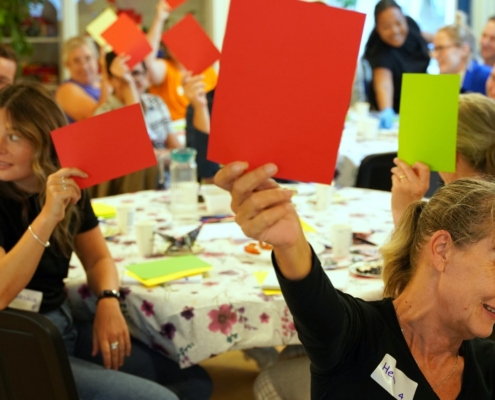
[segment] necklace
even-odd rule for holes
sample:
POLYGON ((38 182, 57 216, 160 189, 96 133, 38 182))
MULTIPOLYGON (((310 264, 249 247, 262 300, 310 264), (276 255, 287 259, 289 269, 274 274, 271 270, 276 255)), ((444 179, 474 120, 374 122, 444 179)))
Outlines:
MULTIPOLYGON (((458 365, 459 353, 457 353, 456 356, 456 362, 453 368, 449 374, 443 381, 438 384, 434 386, 430 385, 432 389, 435 389, 440 387, 444 385, 451 377, 455 371, 458 365)), ((402 334, 404 334, 403 328, 401 327, 400 326, 402 334)))

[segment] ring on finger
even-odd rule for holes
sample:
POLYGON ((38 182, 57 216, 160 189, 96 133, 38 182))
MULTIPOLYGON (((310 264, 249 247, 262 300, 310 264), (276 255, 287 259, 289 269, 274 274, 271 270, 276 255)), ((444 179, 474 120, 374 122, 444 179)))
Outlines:
POLYGON ((65 180, 65 176, 62 176, 61 181, 62 179, 62 186, 64 191, 68 190, 67 189, 65 180))
POLYGON ((110 343, 110 346, 111 350, 117 350, 119 345, 119 342, 117 341, 115 342, 110 343))
POLYGON ((403 174, 399 176, 399 180, 403 180, 402 179, 406 178, 406 175, 403 174))

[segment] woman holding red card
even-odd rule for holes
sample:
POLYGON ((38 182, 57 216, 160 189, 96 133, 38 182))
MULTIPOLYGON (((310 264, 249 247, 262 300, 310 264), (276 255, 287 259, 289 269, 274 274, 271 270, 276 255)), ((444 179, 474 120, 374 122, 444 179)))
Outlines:
MULTIPOLYGON (((173 55, 168 52, 163 60, 157 56, 160 45, 160 41, 164 23, 168 19, 171 9, 168 3, 164 0, 159 0, 156 7, 156 15, 147 36, 153 50, 145 60, 146 65, 149 72, 150 80, 152 85, 149 90, 152 94, 160 96, 167 105, 170 111, 171 115, 173 121, 185 119, 189 101, 184 92, 183 83, 183 78, 187 72, 183 65, 175 59, 173 55)), ((205 92, 208 92, 215 88, 217 81, 217 73, 210 67, 202 73, 202 79, 205 85, 205 92)))
POLYGON ((41 293, 40 313, 52 321, 60 331, 65 344, 76 385, 81 399, 129 400, 144 399, 209 399, 212 390, 210 378, 198 365, 181 371, 178 364, 140 343, 132 341, 120 307, 119 279, 115 265, 103 238, 86 191, 80 190, 73 177, 87 178, 84 172, 74 168, 61 168, 49 133, 67 124, 65 117, 48 92, 36 84, 19 84, 4 88, 0 93, 0 309, 7 308, 14 298, 26 288, 41 293), (93 324, 74 320, 63 288, 73 250, 85 267, 89 287, 98 298, 93 324))

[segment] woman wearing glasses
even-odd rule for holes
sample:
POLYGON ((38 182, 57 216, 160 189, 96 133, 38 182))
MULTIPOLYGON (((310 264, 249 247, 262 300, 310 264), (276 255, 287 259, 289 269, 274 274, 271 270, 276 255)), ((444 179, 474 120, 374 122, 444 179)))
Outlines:
POLYGON ((461 93, 480 93, 486 95, 486 83, 491 71, 491 67, 485 65, 481 65, 474 59, 474 55, 476 47, 476 40, 465 20, 465 14, 461 12, 457 12, 457 20, 455 24, 446 26, 440 29, 435 36, 433 41, 434 47, 433 56, 438 62, 441 74, 460 74, 462 79, 461 86, 461 93))

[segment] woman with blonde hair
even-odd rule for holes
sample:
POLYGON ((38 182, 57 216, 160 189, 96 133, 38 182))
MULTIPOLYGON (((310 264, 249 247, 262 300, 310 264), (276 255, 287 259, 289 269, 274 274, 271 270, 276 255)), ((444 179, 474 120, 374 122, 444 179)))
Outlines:
POLYGON ((279 188, 272 179, 278 168, 270 163, 246 173, 248 163, 236 162, 223 167, 215 177, 216 184, 231 192, 236 221, 247 236, 273 244, 272 261, 285 299, 292 314, 299 337, 311 362, 311 399, 397 399, 448 400, 493 399, 495 386, 495 347, 492 342, 479 339, 491 335, 495 321, 495 264, 493 211, 495 207, 495 183, 471 179, 461 179, 440 189, 429 202, 416 202, 408 208, 390 242, 383 250, 386 297, 382 301, 366 302, 336 290, 322 268, 320 262, 306 239, 298 216, 291 201, 292 192, 279 188))
POLYGON ((69 122, 71 123, 91 117, 96 109, 106 100, 107 83, 101 79, 98 70, 98 61, 99 55, 95 44, 91 38, 83 36, 78 36, 67 40, 63 45, 62 56, 63 65, 69 70, 70 75, 70 79, 60 85, 56 92, 56 100, 66 115, 69 122))
POLYGON ((86 178, 87 174, 77 168, 61 168, 49 132, 66 125, 66 120, 61 110, 40 84, 17 84, 0 90, 0 309, 4 309, 26 288, 41 293, 40 312, 56 325, 62 335, 70 360, 71 368, 80 397, 85 400, 150 399, 176 400, 180 398, 197 399, 208 399, 211 393, 211 382, 206 372, 197 366, 182 371, 177 364, 144 345, 130 340, 128 327, 120 309, 118 273, 98 226, 87 192, 80 189, 72 177, 86 178), (98 299, 93 323, 84 323, 73 319, 64 288, 64 281, 68 273, 70 259, 73 251, 78 255, 86 271, 89 286, 98 299))
MULTIPOLYGON (((478 175, 489 175, 495 177, 495 101, 480 94, 468 94, 459 96, 459 106, 457 132, 456 157, 456 169, 454 173, 440 172, 440 176, 445 183, 449 183, 457 179, 465 177, 472 177, 478 175)), ((393 161, 396 165, 392 170, 392 208, 394 223, 397 225, 403 213, 410 203, 422 199, 428 190, 430 181, 430 171, 427 165, 418 162, 411 166, 397 158, 393 161)))
POLYGON ((472 92, 486 94, 486 83, 491 71, 491 67, 479 64, 474 58, 476 50, 476 40, 466 21, 466 16, 463 12, 459 11, 457 13, 456 23, 439 29, 433 40, 434 48, 433 53, 433 57, 437 60, 441 74, 460 74, 462 78, 461 81, 461 93, 468 93, 472 92))

